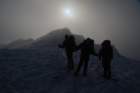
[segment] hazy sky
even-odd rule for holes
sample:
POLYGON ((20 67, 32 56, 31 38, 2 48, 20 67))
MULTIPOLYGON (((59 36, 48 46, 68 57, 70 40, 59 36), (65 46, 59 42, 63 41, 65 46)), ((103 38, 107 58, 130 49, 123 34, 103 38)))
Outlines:
POLYGON ((96 43, 101 43, 102 40, 107 39, 111 39, 113 44, 117 47, 122 54, 140 60, 140 5, 140 0, 0 0, 0 43, 6 43, 15 40, 19 38, 36 38, 41 36, 47 33, 52 30, 59 28, 67 27, 70 28, 73 33, 79 33, 85 36, 86 37, 91 37, 95 39, 96 43), (65 12, 69 9, 72 15, 73 16, 68 16, 65 12))

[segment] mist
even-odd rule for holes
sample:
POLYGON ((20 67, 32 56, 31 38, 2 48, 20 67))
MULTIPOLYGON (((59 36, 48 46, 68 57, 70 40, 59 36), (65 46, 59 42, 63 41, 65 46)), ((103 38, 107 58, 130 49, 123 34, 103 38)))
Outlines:
POLYGON ((140 41, 139 43, 140 37, 139 38, 140 32, 140 4, 139 0, 0 0, 0 44, 4 44, 20 38, 26 39, 29 38, 33 38, 35 39, 43 35, 48 33, 53 30, 60 28, 68 27, 73 33, 80 34, 84 35, 86 37, 90 37, 94 39, 96 43, 100 43, 105 39, 109 39, 111 40, 113 45, 118 49, 121 54, 134 59, 140 60, 140 41), (68 17, 64 16, 64 11, 62 11, 66 8, 67 8, 71 9, 73 13, 73 17, 68 17))

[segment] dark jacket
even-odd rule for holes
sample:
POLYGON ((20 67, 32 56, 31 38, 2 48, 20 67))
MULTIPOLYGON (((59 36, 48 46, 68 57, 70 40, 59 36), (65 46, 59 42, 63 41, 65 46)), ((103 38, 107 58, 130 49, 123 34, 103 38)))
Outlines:
POLYGON ((64 48, 66 48, 64 49, 68 52, 74 52, 76 47, 76 45, 75 38, 72 36, 70 36, 70 37, 64 40, 61 47, 64 48))
POLYGON ((112 60, 113 58, 113 49, 111 45, 109 46, 102 46, 102 47, 99 53, 99 58, 101 61, 101 59, 105 61, 112 60))
POLYGON ((88 56, 91 54, 95 54, 94 45, 94 40, 90 39, 87 39, 77 47, 77 50, 81 49, 79 50, 81 50, 81 54, 88 56))

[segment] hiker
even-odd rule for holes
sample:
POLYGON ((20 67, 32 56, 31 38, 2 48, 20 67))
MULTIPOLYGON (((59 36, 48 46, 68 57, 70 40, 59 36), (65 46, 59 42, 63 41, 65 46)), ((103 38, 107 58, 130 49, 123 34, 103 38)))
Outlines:
POLYGON ((63 45, 59 45, 60 48, 64 48, 65 50, 65 51, 67 58, 67 66, 68 70, 73 70, 74 68, 73 54, 76 47, 75 38, 73 35, 65 35, 65 38, 62 44, 63 45))
POLYGON ((88 62, 91 54, 97 55, 96 54, 94 50, 94 40, 93 40, 89 38, 88 38, 82 42, 77 48, 77 50, 80 50, 81 52, 80 57, 80 61, 78 67, 75 72, 74 75, 77 76, 83 64, 84 64, 83 75, 84 76, 88 75, 87 74, 88 64, 88 62))
POLYGON ((111 79, 111 62, 113 58, 113 48, 111 44, 111 41, 109 40, 104 40, 102 44, 101 43, 101 48, 99 52, 99 60, 103 61, 102 62, 102 65, 104 70, 104 74, 103 77, 107 79, 111 79))

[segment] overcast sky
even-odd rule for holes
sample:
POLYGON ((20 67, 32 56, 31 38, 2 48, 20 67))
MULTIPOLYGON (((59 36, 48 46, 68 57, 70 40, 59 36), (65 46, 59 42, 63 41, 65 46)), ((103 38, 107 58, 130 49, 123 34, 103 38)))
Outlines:
POLYGON ((101 41, 105 39, 109 39, 113 41, 112 42, 119 50, 122 54, 140 60, 140 5, 140 1, 138 0, 0 0, 0 44, 2 43, 6 43, 10 42, 19 38, 36 38, 41 36, 51 31, 52 30, 59 28, 68 27, 74 33, 81 34, 85 36, 86 37, 91 37, 95 39, 96 43, 101 43, 101 41), (65 9, 70 9, 72 13, 73 16, 66 16, 65 13, 65 9))

